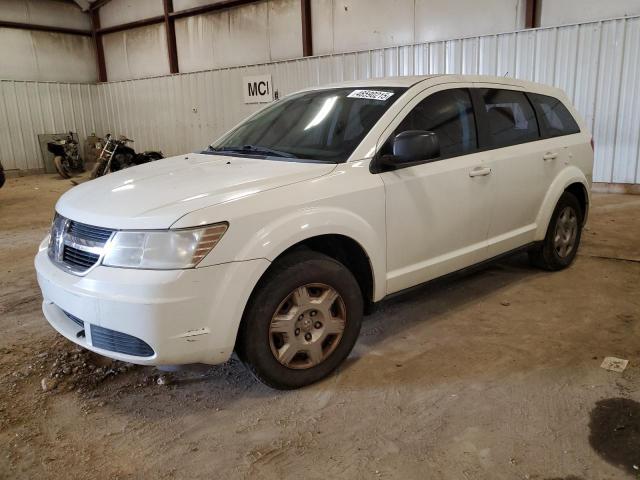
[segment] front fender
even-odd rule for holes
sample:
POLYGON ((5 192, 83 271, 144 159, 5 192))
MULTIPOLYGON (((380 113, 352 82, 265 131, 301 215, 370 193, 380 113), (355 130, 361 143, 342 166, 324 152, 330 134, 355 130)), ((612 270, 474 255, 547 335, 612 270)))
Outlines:
MULTIPOLYGON (((236 259, 241 260, 262 258, 273 261, 286 250, 295 245, 308 239, 324 235, 340 235, 348 237, 360 245, 368 257, 372 271, 374 286, 374 300, 381 299, 385 294, 385 260, 386 238, 383 230, 379 231, 376 227, 354 212, 335 206, 325 207, 311 207, 288 212, 265 223, 251 235, 247 235, 237 242, 228 241, 227 244, 241 245, 234 255, 236 259)), ((215 261, 214 257, 205 260, 215 261)), ((247 229, 245 234, 251 230, 247 229)))
MULTIPOLYGON (((583 185, 589 198, 587 204, 587 208, 590 203, 590 192, 589 183, 583 172, 576 166, 571 165, 562 170, 555 178, 547 192, 541 207, 538 213, 536 223, 537 227, 535 240, 539 241, 544 239, 552 214, 559 199, 569 185, 579 183, 583 185)), ((588 209, 585 213, 585 223, 588 213, 588 209)))

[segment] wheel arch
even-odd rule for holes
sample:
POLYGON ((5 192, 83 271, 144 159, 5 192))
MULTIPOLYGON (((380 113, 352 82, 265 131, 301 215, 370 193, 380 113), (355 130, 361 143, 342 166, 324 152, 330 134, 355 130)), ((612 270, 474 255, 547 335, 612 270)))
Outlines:
POLYGON ((564 191, 571 193, 575 196, 579 203, 582 210, 582 224, 585 225, 587 220, 589 211, 590 203, 589 194, 587 189, 583 183, 578 182, 574 182, 567 186, 564 191))
POLYGON ((262 285, 269 272, 277 263, 281 259, 294 252, 306 249, 326 255, 343 264, 354 276, 360 288, 365 308, 365 313, 371 312, 375 297, 374 271, 369 257, 363 246, 351 237, 341 234, 321 234, 298 241, 282 251, 275 257, 268 268, 264 270, 253 287, 244 307, 235 342, 236 349, 242 328, 242 324, 245 320, 246 311, 253 299, 256 293, 262 285))
POLYGON ((574 166, 570 166, 562 171, 554 180, 548 190, 536 220, 537 227, 535 239, 540 240, 544 239, 548 226, 550 220, 556 205, 562 194, 567 191, 575 195, 583 208, 583 225, 586 224, 590 202, 589 184, 585 176, 581 170, 574 166))

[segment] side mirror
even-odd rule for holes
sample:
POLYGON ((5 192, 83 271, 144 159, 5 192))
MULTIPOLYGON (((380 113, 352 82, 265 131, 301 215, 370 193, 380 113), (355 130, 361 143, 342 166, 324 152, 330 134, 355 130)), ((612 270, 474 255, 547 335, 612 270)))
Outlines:
POLYGON ((398 164, 430 160, 440 156, 440 147, 438 137, 435 132, 418 130, 411 130, 400 133, 393 139, 393 155, 398 164))

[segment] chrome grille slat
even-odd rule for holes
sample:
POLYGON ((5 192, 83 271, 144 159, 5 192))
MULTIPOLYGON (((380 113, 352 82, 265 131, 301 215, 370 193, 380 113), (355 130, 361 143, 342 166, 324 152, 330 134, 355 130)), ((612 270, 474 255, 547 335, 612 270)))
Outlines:
POLYGON ((80 238, 91 240, 105 244, 113 232, 111 230, 79 223, 74 221, 71 221, 68 228, 68 232, 73 235, 80 238))
POLYGON ((49 256, 52 261, 61 268, 77 275, 82 275, 99 263, 105 246, 113 234, 113 230, 89 225, 70 220, 56 214, 52 228, 49 256))

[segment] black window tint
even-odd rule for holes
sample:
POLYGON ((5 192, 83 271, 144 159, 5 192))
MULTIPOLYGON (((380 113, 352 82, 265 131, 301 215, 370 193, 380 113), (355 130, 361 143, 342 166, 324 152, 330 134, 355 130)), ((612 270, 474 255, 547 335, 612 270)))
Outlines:
POLYGON ((539 132, 534 110, 523 92, 497 89, 478 89, 484 103, 492 147, 502 147, 532 141, 539 139, 539 132))
POLYGON ((560 100, 552 97, 539 94, 527 94, 538 111, 538 116, 544 136, 549 137, 553 137, 578 133, 580 130, 578 125, 570 113, 560 100))
POLYGON ((410 112, 395 131, 394 136, 408 130, 421 130, 434 132, 438 135, 441 151, 441 158, 463 154, 477 149, 477 136, 473 109, 469 93, 466 89, 452 89, 437 92, 427 97, 410 112))

